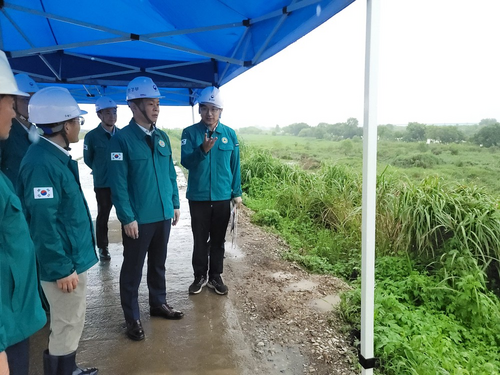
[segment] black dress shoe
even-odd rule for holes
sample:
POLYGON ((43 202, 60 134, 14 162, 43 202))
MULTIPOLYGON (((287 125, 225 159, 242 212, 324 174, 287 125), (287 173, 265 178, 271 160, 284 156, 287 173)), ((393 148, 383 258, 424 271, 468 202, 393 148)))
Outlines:
POLYGON ((128 337, 133 340, 136 341, 140 341, 144 339, 145 337, 141 322, 140 320, 130 322, 126 322, 126 326, 127 330, 126 332, 128 337))
POLYGON ((99 248, 99 257, 101 261, 107 261, 111 260, 111 258, 110 254, 108 250, 108 248, 99 248))
POLYGON ((83 368, 77 367, 72 373, 72 375, 97 375, 98 373, 98 369, 96 368, 83 368))
POLYGON ((174 309, 167 304, 165 303, 160 306, 154 307, 150 307, 150 315, 153 316, 157 316, 162 317, 166 319, 171 319, 176 320, 181 319, 184 315, 184 313, 180 311, 174 309))

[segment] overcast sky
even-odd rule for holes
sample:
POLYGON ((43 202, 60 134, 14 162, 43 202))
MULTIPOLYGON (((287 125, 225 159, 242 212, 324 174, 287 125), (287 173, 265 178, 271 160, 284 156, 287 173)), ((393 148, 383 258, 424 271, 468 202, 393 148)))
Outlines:
MULTIPOLYGON (((405 124, 412 122, 435 124, 477 123, 484 118, 500 118, 500 0, 381 0, 381 16, 379 62, 378 124, 405 124)), ((321 122, 331 123, 344 122, 351 116, 363 122, 365 50, 366 0, 358 0, 324 24, 284 50, 220 88, 226 102, 221 121, 234 128, 250 126, 271 127, 301 122, 314 126, 321 122)), ((170 128, 184 128, 192 123, 191 108, 162 107, 158 126, 170 128)), ((119 110, 118 124, 122 128, 130 119, 130 110, 124 107, 119 110)), ((85 128, 95 126, 98 121, 91 106, 85 128)), ((195 106, 195 122, 200 119, 195 106)))

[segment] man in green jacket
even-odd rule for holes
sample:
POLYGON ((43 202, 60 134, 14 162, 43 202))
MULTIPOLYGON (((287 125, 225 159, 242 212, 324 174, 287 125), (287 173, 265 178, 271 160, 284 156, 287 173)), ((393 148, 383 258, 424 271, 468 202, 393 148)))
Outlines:
POLYGON ((77 162, 71 159, 69 152, 69 144, 78 142, 82 114, 87 114, 78 105, 67 89, 56 87, 47 87, 34 94, 29 103, 30 121, 36 124, 43 134, 38 143, 31 145, 21 164, 19 175, 18 191, 23 204, 40 267, 40 277, 42 286, 50 307, 50 332, 48 350, 44 352, 44 375, 72 374, 76 375, 97 374, 97 368, 81 369, 75 364, 76 353, 85 322, 87 279, 87 270, 97 263, 94 240, 92 219, 80 185, 77 162))
POLYGON ((230 205, 231 201, 239 208, 242 194, 241 185, 239 144, 234 130, 224 125, 219 121, 223 108, 223 102, 219 90, 214 87, 206 87, 197 99, 201 121, 183 130, 181 138, 181 164, 189 170, 187 192, 191 216, 191 223, 194 240, 192 263, 194 274, 194 281, 189 288, 189 294, 199 294, 205 285, 214 290, 217 294, 224 295, 228 293, 228 289, 222 280, 225 236, 230 216, 230 205))
MULTIPOLYGON (((16 116, 12 121, 12 127, 8 139, 0 141, 0 168, 10 180, 16 190, 20 164, 30 145, 39 141, 39 136, 37 126, 28 121, 28 104, 31 96, 40 89, 34 80, 26 74, 21 73, 14 76, 20 90, 29 94, 28 98, 20 95, 13 96, 14 100, 14 108, 16 116)), ((42 302, 42 306, 48 313, 49 307, 40 284, 39 287, 39 292, 42 302)))
POLYGON ((10 180, 14 186, 16 186, 20 163, 31 143, 38 140, 38 136, 36 127, 28 121, 28 104, 31 96, 39 90, 35 81, 25 74, 17 74, 15 78, 18 86, 21 91, 27 92, 30 96, 26 97, 21 95, 14 96, 14 109, 16 113, 16 117, 12 121, 12 127, 10 133, 9 138, 0 142, 0 149, 1 153, 0 157, 1 163, 0 162, 1 169, 10 180))
POLYGON ((115 125, 117 120, 117 105, 111 98, 104 96, 97 99, 95 104, 96 108, 96 112, 101 122, 97 127, 86 134, 84 139, 83 154, 85 164, 92 169, 94 188, 97 204, 98 211, 96 221, 96 238, 100 261, 109 261, 111 258, 108 248, 108 224, 110 212, 112 207, 111 194, 111 190, 109 186, 108 177, 109 143, 111 138, 118 130, 115 125))
MULTIPOLYGON (((29 337, 44 326, 47 319, 38 296, 37 287, 35 252, 26 221, 22 211, 22 205, 10 181, 3 172, 0 172, 0 319, 0 374, 7 374, 28 375, 29 371, 29 337)), ((4 52, 0 50, 0 140, 8 139, 12 120, 15 116, 14 106, 15 96, 30 96, 26 93, 19 91, 13 75, 4 52)))
POLYGON ((180 215, 178 190, 169 137, 155 126, 159 113, 160 91, 149 77, 137 77, 130 82, 127 88, 127 101, 134 117, 128 125, 110 139, 110 182, 113 202, 115 206, 118 218, 122 224, 123 250, 123 262, 120 275, 120 297, 126 323, 126 333, 129 338, 136 341, 143 340, 145 336, 140 319, 138 299, 138 291, 142 275, 142 270, 146 254, 148 255, 147 281, 149 292, 150 315, 170 319, 182 319, 183 313, 170 307, 166 300, 165 264, 167 255, 167 247, 171 226, 177 223, 180 215))

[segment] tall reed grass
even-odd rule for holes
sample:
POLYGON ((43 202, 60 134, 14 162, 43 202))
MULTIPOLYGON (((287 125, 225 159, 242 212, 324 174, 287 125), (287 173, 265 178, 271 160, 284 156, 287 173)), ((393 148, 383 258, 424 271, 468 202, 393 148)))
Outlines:
MULTIPOLYGON (((492 276, 492 269, 498 270, 500 255, 500 216, 495 201, 480 188, 461 185, 446 184, 439 177, 429 177, 417 184, 407 179, 383 173, 377 179, 377 247, 379 254, 405 253, 412 258, 428 264, 435 262, 452 247, 470 253, 477 261, 478 266, 492 276)), ((245 149, 242 160, 242 181, 244 189, 248 196, 266 202, 264 206, 277 210, 282 218, 311 220, 314 225, 359 240, 361 225, 361 177, 345 166, 337 166, 324 163, 316 172, 305 171, 296 165, 284 163, 272 157, 268 151, 245 149)))
MULTIPOLYGON (((500 361, 493 358, 500 348, 500 304, 499 300, 500 218, 496 202, 482 190, 472 186, 448 184, 438 177, 428 177, 416 184, 403 176, 383 171, 377 179, 376 258, 376 349, 386 374, 473 374, 500 373, 500 361)), ((315 172, 305 171, 296 165, 275 160, 269 152, 245 147, 242 153, 242 180, 245 204, 256 211, 255 221, 281 234, 292 248, 286 256, 317 272, 330 272, 352 281, 359 275, 361 248, 361 176, 347 167, 323 163, 315 172)), ((360 325, 360 297, 358 281, 354 281, 354 291, 344 295, 341 310, 346 320, 355 327, 360 325)))

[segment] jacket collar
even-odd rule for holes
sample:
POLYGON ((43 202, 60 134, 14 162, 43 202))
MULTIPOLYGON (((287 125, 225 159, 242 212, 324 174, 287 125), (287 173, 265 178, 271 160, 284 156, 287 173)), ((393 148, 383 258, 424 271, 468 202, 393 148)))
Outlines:
POLYGON ((40 137, 40 140, 36 145, 46 150, 55 156, 59 159, 64 163, 67 164, 68 162, 71 158, 69 154, 65 152, 62 148, 57 147, 54 143, 43 137, 40 137))
POLYGON ((112 136, 115 134, 117 127, 116 129, 116 125, 114 126, 113 131, 114 132, 109 132, 103 127, 102 122, 101 122, 98 127, 98 132, 102 133, 103 134, 111 134, 112 136))
MULTIPOLYGON (((219 121, 214 131, 214 133, 220 134, 223 133, 224 129, 225 126, 219 121)), ((204 131, 205 131, 208 129, 204 122, 202 121, 198 122, 200 123, 195 124, 204 131)))
MULTIPOLYGON (((129 123, 130 128, 131 128, 134 135, 139 139, 144 139, 147 135, 145 131, 143 130, 141 126, 137 124, 133 118, 132 118, 129 123)), ((156 130, 156 127, 154 127, 154 130, 156 130)))
POLYGON ((12 122, 11 133, 11 134, 14 133, 21 135, 25 135, 27 138, 29 129, 26 128, 17 118, 13 118, 12 122))

